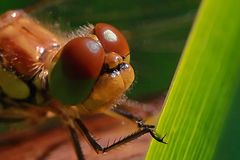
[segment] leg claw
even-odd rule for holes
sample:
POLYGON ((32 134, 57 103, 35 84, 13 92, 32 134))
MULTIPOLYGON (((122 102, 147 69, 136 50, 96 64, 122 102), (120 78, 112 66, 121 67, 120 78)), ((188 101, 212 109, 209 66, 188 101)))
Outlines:
POLYGON ((162 143, 166 144, 168 143, 164 141, 164 137, 165 138, 167 134, 166 134, 162 137, 158 136, 157 134, 152 131, 150 131, 151 136, 157 141, 162 143))

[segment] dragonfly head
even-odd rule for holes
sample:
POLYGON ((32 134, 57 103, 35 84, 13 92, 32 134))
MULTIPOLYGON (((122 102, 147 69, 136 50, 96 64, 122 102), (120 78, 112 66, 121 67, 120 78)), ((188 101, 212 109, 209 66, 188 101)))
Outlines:
POLYGON ((130 54, 128 44, 125 38, 119 30, 109 24, 99 23, 86 35, 73 38, 63 47, 59 53, 58 59, 49 76, 49 86, 51 95, 60 101, 64 104, 73 105, 83 105, 90 110, 96 110, 104 106, 109 105, 122 96, 132 83, 134 79, 134 71, 130 63, 130 54))

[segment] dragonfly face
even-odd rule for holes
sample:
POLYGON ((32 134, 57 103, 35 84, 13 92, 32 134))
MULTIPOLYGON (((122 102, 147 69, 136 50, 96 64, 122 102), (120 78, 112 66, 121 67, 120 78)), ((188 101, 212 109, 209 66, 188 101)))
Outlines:
POLYGON ((90 25, 85 28, 85 33, 73 38, 60 50, 56 64, 50 73, 50 93, 64 103, 68 104, 84 106, 85 110, 92 112, 103 108, 108 107, 124 94, 124 93, 131 85, 134 79, 134 73, 133 69, 129 63, 130 55, 128 45, 126 40, 119 30, 108 24, 99 23, 94 26, 90 25), (56 85, 62 78, 64 82, 60 85, 63 88, 59 88, 59 85, 56 85), (70 99, 64 97, 69 97, 68 94, 72 95, 70 99), (74 83, 79 83, 74 86, 71 85, 74 83), (72 91, 68 89, 72 87, 72 91), (78 84, 81 85, 78 89, 78 84))

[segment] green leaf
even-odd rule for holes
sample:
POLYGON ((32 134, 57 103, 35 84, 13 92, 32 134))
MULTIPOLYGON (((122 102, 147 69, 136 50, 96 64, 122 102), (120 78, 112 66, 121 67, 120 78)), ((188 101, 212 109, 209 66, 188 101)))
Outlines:
POLYGON ((227 1, 221 0, 205 0, 202 3, 195 23, 187 43, 182 57, 173 81, 157 128, 157 132, 163 135, 167 133, 166 141, 169 143, 166 145, 153 141, 152 142, 146 158, 147 160, 161 159, 165 160, 178 159, 182 160, 199 159, 203 160, 214 159, 240 159, 239 146, 240 142, 239 138, 240 132, 239 122, 240 112, 239 106, 240 74, 240 20, 239 16, 240 4, 240 0, 231 0, 227 1))

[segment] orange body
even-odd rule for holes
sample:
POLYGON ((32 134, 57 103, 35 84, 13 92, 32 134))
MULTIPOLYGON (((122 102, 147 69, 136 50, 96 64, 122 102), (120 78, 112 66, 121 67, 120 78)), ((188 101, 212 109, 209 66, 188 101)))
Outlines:
POLYGON ((21 75, 25 77, 32 77, 36 72, 41 63, 48 67, 52 59, 56 54, 60 48, 61 43, 58 37, 43 27, 36 21, 32 19, 28 16, 21 10, 15 11, 9 11, 4 14, 0 16, 0 53, 3 66, 8 69, 15 70, 21 75))

